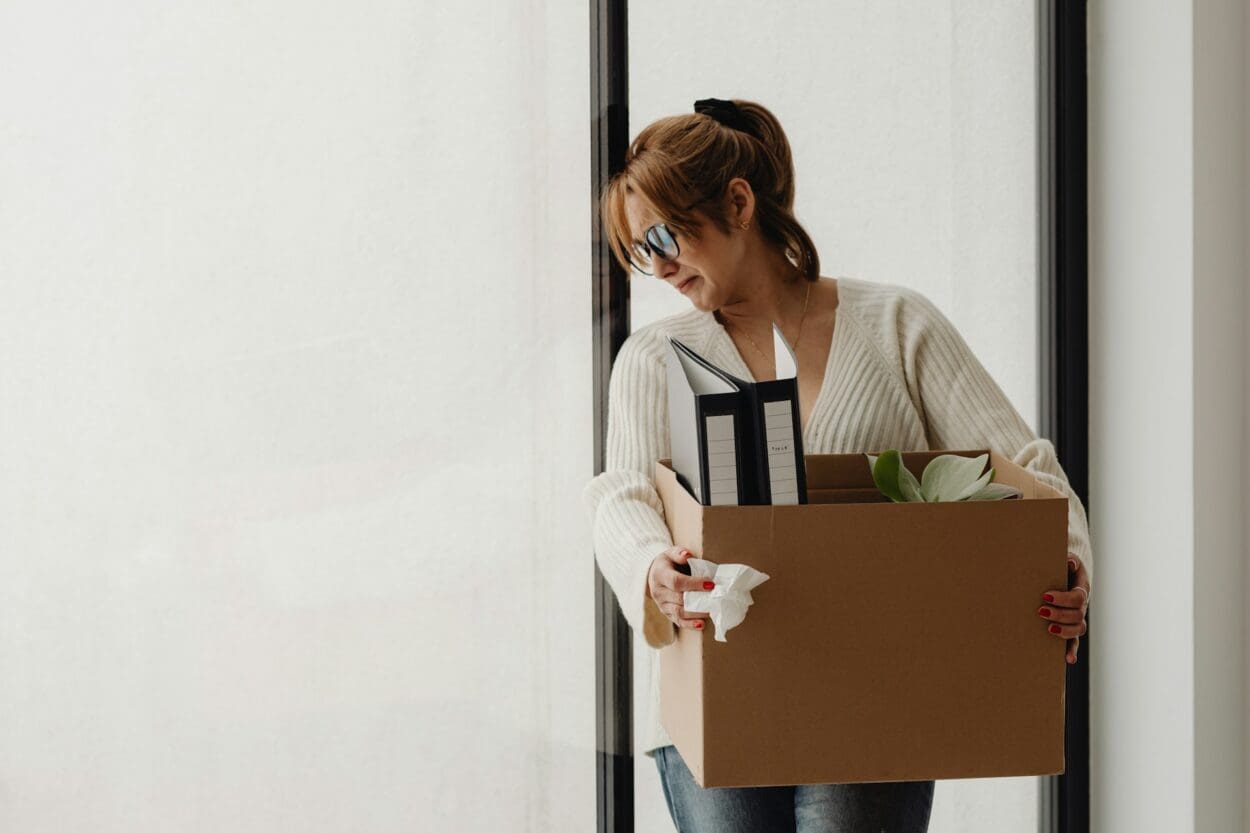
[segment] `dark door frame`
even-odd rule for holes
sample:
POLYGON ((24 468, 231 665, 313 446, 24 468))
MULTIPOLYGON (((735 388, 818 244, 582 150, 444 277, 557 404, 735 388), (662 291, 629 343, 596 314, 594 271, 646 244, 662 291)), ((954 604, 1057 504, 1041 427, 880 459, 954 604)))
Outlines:
MULTIPOLYGON (((592 336, 594 441, 593 460, 594 475, 603 471, 609 382, 612 362, 630 331, 629 286, 625 273, 615 261, 603 237, 598 211, 598 195, 612 174, 622 167, 628 140, 627 0, 590 0, 591 235, 592 239, 592 336)), ((617 600, 596 564, 594 571, 596 663, 597 830, 601 833, 634 833, 634 792, 632 740, 632 637, 617 600)))
MULTIPOLYGON (((1090 513, 1088 488, 1088 279, 1087 122, 1087 0, 1037 0, 1038 53, 1039 192, 1039 434, 1053 441, 1071 485, 1090 513)), ((1088 633, 1081 639, 1077 663, 1067 668, 1065 707, 1065 774, 1043 778, 1040 791, 1039 832, 1044 833, 1089 833, 1090 823, 1089 664, 1091 660, 1092 611, 1087 611, 1088 633)))
MULTIPOLYGON (((1039 260, 1039 433, 1053 441, 1072 486, 1088 507, 1088 342, 1086 74, 1086 0, 1037 0, 1039 260)), ((599 190, 622 164, 629 137, 628 102, 628 0, 590 0, 590 20, 592 308, 594 475, 602 471, 611 362, 630 331, 628 282, 603 239, 597 210, 599 190)), ((596 606, 597 796, 598 833, 634 833, 631 635, 613 593, 596 566, 594 584, 596 606)), ((1089 759, 1088 690, 1091 631, 1082 638, 1078 664, 1067 668, 1065 774, 1041 779, 1039 833, 1089 833, 1089 759)))

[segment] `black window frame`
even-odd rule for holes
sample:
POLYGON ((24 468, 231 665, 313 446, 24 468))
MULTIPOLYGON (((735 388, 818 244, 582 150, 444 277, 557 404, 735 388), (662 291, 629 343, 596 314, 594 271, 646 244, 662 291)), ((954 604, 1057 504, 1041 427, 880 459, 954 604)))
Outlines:
MULTIPOLYGON (((1038 306, 1039 434, 1053 441, 1070 482, 1092 515, 1088 500, 1088 330, 1087 67, 1086 0, 1037 0, 1038 212, 1038 306)), ((612 257, 598 218, 598 193, 611 175, 621 168, 629 137, 628 102, 628 0, 590 0, 590 62, 593 406, 594 474, 602 472, 611 363, 631 329, 627 275, 612 257)), ((597 824, 598 833, 634 833, 634 813, 631 634, 614 595, 596 566, 594 571, 596 664, 597 824)), ((1089 671, 1093 612, 1076 664, 1067 668, 1064 775, 1042 777, 1039 793, 1039 833, 1089 833, 1089 671)))

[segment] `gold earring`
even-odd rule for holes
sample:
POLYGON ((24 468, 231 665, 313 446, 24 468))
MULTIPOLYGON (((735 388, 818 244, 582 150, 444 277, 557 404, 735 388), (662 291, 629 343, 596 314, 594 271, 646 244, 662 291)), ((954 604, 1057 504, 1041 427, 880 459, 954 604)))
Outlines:
POLYGON ((740 224, 740 228, 746 230, 749 226, 749 221, 740 224))

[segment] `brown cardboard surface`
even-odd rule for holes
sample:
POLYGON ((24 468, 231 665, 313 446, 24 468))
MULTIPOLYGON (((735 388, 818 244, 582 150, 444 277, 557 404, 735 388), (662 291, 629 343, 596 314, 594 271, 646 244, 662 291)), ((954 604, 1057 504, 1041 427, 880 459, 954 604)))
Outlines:
MULTIPOLYGON (((809 491, 855 499, 795 506, 700 506, 677 482, 666 460, 657 463, 655 478, 675 542, 716 563, 745 563, 771 576, 756 589, 745 621, 718 643, 711 632, 680 629, 676 643, 661 650, 661 720, 696 779, 704 787, 905 780, 1049 774, 1063 772, 1065 645, 1036 613, 1045 589, 1066 586, 1067 500, 1009 460, 992 453, 995 480, 1022 489, 1023 500, 905 504, 865 500, 871 477, 864 454, 807 455, 809 491)), ((904 452, 904 462, 918 476, 927 460, 944 452, 975 456, 987 451, 904 452)))

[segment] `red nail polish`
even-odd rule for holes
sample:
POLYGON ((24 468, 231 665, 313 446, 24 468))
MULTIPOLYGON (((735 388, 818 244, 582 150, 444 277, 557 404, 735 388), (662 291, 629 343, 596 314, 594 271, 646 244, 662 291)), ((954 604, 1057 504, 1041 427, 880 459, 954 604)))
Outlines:
POLYGON ((1048 629, 1050 633, 1057 634, 1061 631, 1061 627, 1057 624, 1052 624, 1048 629))
POLYGON ((698 629, 702 629, 703 627, 703 623, 701 622, 696 622, 695 626, 697 630, 698 629))
POLYGON ((1051 612, 1049 608, 1041 607, 1038 612, 1040 615, 1045 617, 1050 615, 1051 612))
POLYGON ((1050 603, 1054 603, 1054 598, 1052 594, 1047 593, 1043 595, 1044 600, 1050 603))
POLYGON ((714 588, 714 583, 710 581, 705 581, 703 584, 703 588, 706 590, 710 590, 714 588))

